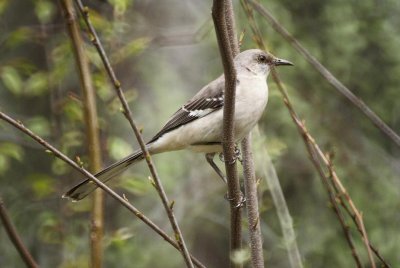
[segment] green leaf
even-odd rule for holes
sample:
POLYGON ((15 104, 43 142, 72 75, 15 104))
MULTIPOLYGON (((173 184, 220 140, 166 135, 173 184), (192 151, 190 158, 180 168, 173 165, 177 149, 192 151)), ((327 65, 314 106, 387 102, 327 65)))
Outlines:
POLYGON ((137 55, 147 48, 150 41, 150 39, 146 37, 142 37, 134 40, 129 43, 120 49, 114 54, 111 57, 113 63, 115 64, 129 57, 131 57, 137 55))
POLYGON ((116 13, 120 15, 124 14, 129 6, 132 2, 132 0, 110 0, 110 2, 114 7, 116 13))
POLYGON ((38 72, 34 74, 30 76, 30 77, 26 82, 24 90, 25 90, 25 95, 34 96, 39 96, 41 95, 48 90, 48 83, 47 76, 48 75, 43 72, 38 72))
POLYGON ((43 212, 39 215, 39 219, 40 225, 38 231, 38 235, 41 241, 46 242, 44 243, 56 244, 60 243, 61 237, 62 239, 61 232, 62 228, 60 228, 60 221, 54 213, 48 212, 43 212))
POLYGON ((54 5, 52 2, 43 0, 38 0, 40 1, 36 1, 34 10, 36 15, 41 23, 48 23, 52 18, 55 13, 55 9, 56 10, 54 5))
POLYGON ((45 137, 51 135, 50 124, 46 118, 39 116, 36 117, 30 118, 26 123, 27 127, 37 134, 37 135, 45 137))
POLYGON ((27 41, 30 41, 33 34, 33 30, 28 28, 29 27, 21 27, 11 33, 7 38, 5 42, 5 46, 9 48, 13 48, 27 41))
POLYGON ((12 92, 12 93, 16 95, 20 95, 22 91, 22 85, 23 83, 21 78, 18 72, 15 68, 8 66, 7 66, 2 69, 1 73, 1 77, 2 81, 8 90, 12 92))
POLYGON ((119 180, 118 186, 136 195, 142 195, 146 193, 150 190, 152 189, 152 185, 150 184, 146 178, 136 177, 137 176, 133 177, 128 175, 126 176, 125 176, 119 180))
POLYGON ((45 174, 35 173, 28 176, 28 180, 30 180, 32 189, 36 197, 39 199, 52 195, 55 191, 55 179, 45 174))
POLYGON ((74 100, 68 100, 63 107, 63 111, 68 118, 69 120, 74 121, 82 122, 83 120, 83 113, 81 105, 76 101, 74 100))
POLYGON ((115 159, 120 159, 132 153, 132 146, 122 139, 117 137, 112 137, 108 139, 108 144, 110 155, 115 159))
POLYGON ((4 174, 8 169, 9 167, 9 162, 8 158, 4 155, 0 154, 0 174, 4 174))
POLYGON ((13 144, 15 143, 3 142, 5 143, 0 143, 0 155, 6 156, 14 159, 20 161, 23 159, 24 152, 20 145, 13 144))
POLYGON ((68 165, 63 161, 57 158, 56 157, 52 163, 51 167, 52 171, 55 175, 63 175, 67 173, 68 169, 68 165))
POLYGON ((9 1, 7 0, 0 0, 0 15, 5 11, 9 3, 9 1))

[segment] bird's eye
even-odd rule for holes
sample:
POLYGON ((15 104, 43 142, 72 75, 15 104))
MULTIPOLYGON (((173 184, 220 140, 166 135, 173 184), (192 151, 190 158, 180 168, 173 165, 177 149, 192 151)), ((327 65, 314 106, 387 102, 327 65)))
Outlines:
POLYGON ((257 59, 259 61, 257 62, 263 63, 267 63, 267 57, 264 55, 259 55, 257 59))

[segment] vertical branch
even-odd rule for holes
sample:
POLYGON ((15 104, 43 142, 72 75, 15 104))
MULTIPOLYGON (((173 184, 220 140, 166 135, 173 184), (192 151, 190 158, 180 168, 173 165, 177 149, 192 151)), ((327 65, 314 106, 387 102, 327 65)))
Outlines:
POLYGON ((19 253, 21 257, 25 263, 27 267, 33 268, 37 268, 39 267, 22 241, 20 237, 7 212, 7 210, 1 197, 0 198, 0 218, 5 229, 10 239, 19 253))
POLYGON ((193 267, 192 261, 181 231, 169 201, 162 184, 155 166, 149 153, 139 129, 133 119, 132 113, 130 109, 122 89, 122 85, 117 78, 108 58, 106 54, 95 29, 91 23, 89 16, 88 8, 84 7, 81 0, 75 0, 75 1, 88 29, 89 29, 91 40, 98 52, 112 83, 122 105, 124 115, 128 121, 133 131, 143 153, 147 164, 153 179, 155 188, 161 200, 171 225, 174 232, 174 237, 175 237, 187 267, 193 267))
MULTIPOLYGON (((260 146, 262 150, 259 150, 259 157, 258 163, 266 163, 262 167, 261 171, 268 185, 268 189, 271 194, 274 206, 277 213, 283 236, 284 242, 289 259, 290 267, 293 268, 303 268, 302 260, 299 249, 297 244, 295 231, 293 225, 293 221, 288 208, 280 183, 278 176, 267 150, 264 146, 260 146)), ((260 133, 257 131, 254 132, 255 139, 258 144, 265 144, 265 139, 264 141, 263 135, 257 135, 260 133)))
MULTIPOLYGON (((99 129, 96 102, 96 97, 92 81, 89 62, 84 49, 84 43, 81 36, 72 0, 62 0, 68 29, 71 40, 81 84, 81 88, 83 95, 83 103, 86 132, 86 138, 88 143, 89 159, 89 169, 93 174, 100 170, 102 165, 101 152, 101 148, 99 138, 99 129)), ((92 214, 90 235, 91 245, 91 267, 102 267, 103 251, 102 240, 103 236, 104 222, 103 210, 104 212, 103 191, 96 189, 93 196, 92 203, 92 214)))
MULTIPOLYGON (((276 209, 281 227, 290 264, 292 268, 302 268, 303 264, 297 243, 292 219, 290 215, 280 183, 272 162, 266 149, 264 149, 262 153, 264 161, 268 162, 264 171, 266 180, 276 209)), ((240 0, 249 22, 250 27, 253 33, 253 38, 260 49, 267 50, 262 39, 261 33, 255 21, 252 9, 250 7, 245 0, 240 0)))
MULTIPOLYGON (((219 48, 224 69, 225 83, 223 117, 223 150, 228 186, 228 198, 230 202, 231 220, 231 224, 230 245, 231 255, 236 251, 241 249, 242 232, 241 227, 241 206, 242 198, 236 165, 234 130, 234 123, 236 80, 236 72, 233 60, 233 45, 229 42, 233 35, 228 33, 225 8, 229 5, 230 0, 213 0, 212 15, 216 32, 219 48)), ((240 267, 240 264, 236 264, 231 261, 231 266, 240 267)))
POLYGON ((253 267, 256 268, 263 268, 264 266, 263 250, 262 245, 262 237, 260 225, 260 219, 258 203, 257 188, 257 184, 255 174, 254 164, 251 146, 251 134, 247 135, 241 143, 242 147, 243 167, 246 203, 250 241, 251 258, 253 267))

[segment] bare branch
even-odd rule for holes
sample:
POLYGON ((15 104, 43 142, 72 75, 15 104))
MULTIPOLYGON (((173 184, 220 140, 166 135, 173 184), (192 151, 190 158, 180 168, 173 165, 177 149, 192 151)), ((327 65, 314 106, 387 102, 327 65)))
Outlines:
MULTIPOLYGON (((231 235, 230 244, 231 254, 241 249, 242 238, 241 221, 241 207, 242 197, 236 165, 234 129, 234 123, 236 80, 236 72, 233 61, 233 53, 232 49, 233 45, 229 42, 232 35, 229 34, 225 15, 227 14, 225 7, 230 4, 225 3, 232 0, 213 0, 212 15, 216 32, 219 48, 224 69, 225 83, 223 117, 223 150, 228 186, 228 198, 230 202, 231 220, 231 235)), ((231 266, 239 267, 242 265, 231 262, 231 266)))
POLYGON ((39 266, 38 265, 24 244, 19 235, 7 212, 7 210, 1 197, 0 198, 0 218, 4 226, 6 232, 25 263, 27 267, 34 268, 38 268, 39 266))
POLYGON ((315 58, 311 54, 311 53, 302 46, 299 41, 290 34, 272 15, 267 9, 260 4, 253 0, 246 0, 271 24, 275 31, 282 35, 298 52, 305 57, 305 58, 333 87, 343 95, 365 115, 377 128, 391 139, 396 145, 400 147, 400 136, 391 128, 367 105, 344 85, 324 66, 315 58))
MULTIPOLYGON (((61 0, 64 11, 67 28, 70 36, 78 72, 79 74, 83 96, 83 103, 86 132, 86 137, 88 142, 89 160, 89 170, 93 173, 97 173, 102 168, 101 149, 99 135, 99 129, 97 113, 96 100, 95 92, 93 86, 89 63, 84 47, 84 43, 82 39, 76 17, 76 13, 74 9, 73 0, 61 0)), ((94 191, 92 202, 92 214, 90 235, 91 245, 91 267, 102 267, 103 252, 102 237, 103 239, 104 219, 103 212, 104 208, 103 193, 100 188, 94 191)))
MULTIPOLYGON (((162 237, 170 244, 177 249, 180 250, 179 244, 171 238, 159 227, 149 219, 140 211, 132 205, 125 199, 117 194, 110 188, 85 169, 81 167, 76 163, 43 139, 35 134, 30 130, 24 126, 21 122, 17 121, 6 114, 0 111, 0 119, 1 119, 13 126, 22 132, 29 136, 48 150, 54 154, 54 156, 62 160, 73 168, 78 171, 89 179, 110 195, 125 207, 137 217, 141 220, 153 230, 162 237)), ((202 263, 192 256, 190 256, 192 261, 196 264, 196 266, 201 268, 205 267, 202 263)))
POLYGON ((242 149, 244 181, 245 188, 246 204, 250 238, 250 242, 251 256, 252 264, 254 268, 264 268, 264 263, 262 241, 262 237, 260 225, 260 219, 258 203, 257 188, 257 184, 255 175, 254 162, 252 154, 251 143, 251 135, 249 134, 242 142, 242 149))
POLYGON ((172 227, 174 231, 176 240, 186 263, 187 267, 193 267, 189 252, 187 248, 181 231, 173 211, 169 206, 170 203, 166 194, 151 157, 148 151, 142 136, 136 124, 133 119, 131 111, 123 92, 121 84, 117 79, 115 73, 112 68, 108 58, 103 48, 96 32, 89 18, 88 8, 84 7, 81 0, 75 0, 79 10, 91 34, 91 41, 96 48, 102 60, 106 70, 113 84, 122 105, 124 114, 127 119, 128 120, 143 153, 149 169, 155 183, 155 187, 160 197, 172 227))

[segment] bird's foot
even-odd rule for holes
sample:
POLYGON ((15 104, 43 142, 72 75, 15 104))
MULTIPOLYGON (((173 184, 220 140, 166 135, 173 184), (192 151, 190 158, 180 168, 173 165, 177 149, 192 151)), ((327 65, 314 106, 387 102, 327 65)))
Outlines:
MULTIPOLYGON (((246 198, 240 190, 240 195, 239 199, 235 205, 233 206, 236 208, 242 208, 244 205, 246 201, 246 198)), ((229 193, 227 192, 224 196, 225 199, 230 202, 234 200, 236 199, 232 197, 229 197, 229 193)))

